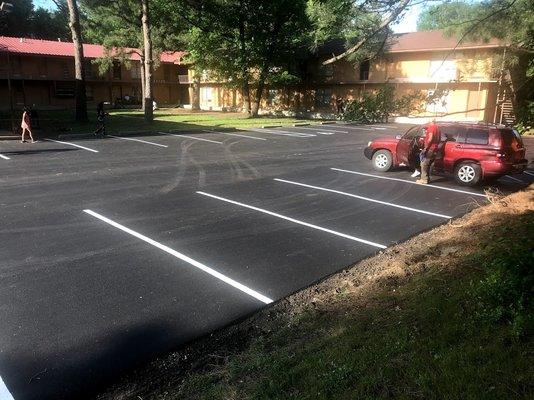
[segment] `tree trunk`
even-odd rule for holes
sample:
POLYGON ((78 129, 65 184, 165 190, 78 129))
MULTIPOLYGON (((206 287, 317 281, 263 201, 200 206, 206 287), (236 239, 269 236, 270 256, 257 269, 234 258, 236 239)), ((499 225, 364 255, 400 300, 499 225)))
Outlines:
POLYGON ((145 94, 146 90, 145 75, 145 70, 144 57, 142 56, 140 60, 140 65, 141 85, 141 91, 142 111, 144 112, 146 107, 145 94))
POLYGON ((142 8, 142 22, 144 47, 145 87, 144 97, 145 101, 145 105, 144 114, 146 122, 153 122, 153 77, 152 79, 153 71, 153 64, 152 45, 150 21, 149 8, 148 0, 141 0, 142 8))
POLYGON ((265 81, 267 76, 268 68, 265 66, 263 66, 259 76, 258 85, 255 95, 254 103, 252 104, 251 115, 253 118, 258 117, 259 110, 261 105, 261 101, 265 85, 265 81))
POLYGON ((84 59, 82 39, 79 19, 79 15, 76 0, 67 0, 69 12, 69 25, 71 32, 75 53, 74 51, 75 69, 75 85, 76 121, 82 122, 87 120, 87 106, 85 82, 85 76, 84 59))
POLYGON ((244 75, 246 76, 243 79, 242 89, 243 105, 243 111, 247 113, 247 115, 251 115, 251 109, 250 92, 250 88, 248 80, 248 75, 244 75))
POLYGON ((192 110, 196 111, 200 111, 201 107, 200 106, 200 75, 195 72, 193 77, 192 94, 191 104, 192 106, 192 110))

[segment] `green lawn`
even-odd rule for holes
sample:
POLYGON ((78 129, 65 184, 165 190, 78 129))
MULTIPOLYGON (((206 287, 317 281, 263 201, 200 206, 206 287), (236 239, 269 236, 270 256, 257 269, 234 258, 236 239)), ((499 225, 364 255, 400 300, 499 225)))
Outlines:
MULTIPOLYGON (((228 353, 214 354, 205 367, 188 374, 176 390, 170 390, 168 399, 278 399, 282 400, 329 399, 490 399, 533 398, 534 359, 532 349, 532 313, 534 221, 532 212, 508 220, 497 226, 489 226, 476 250, 463 258, 456 268, 432 268, 395 288, 390 286, 366 301, 364 307, 342 291, 326 306, 299 314, 296 320, 253 338, 244 349, 228 353)), ((448 263, 446 258, 438 262, 448 263)))
MULTIPOLYGON (((108 133, 120 133, 167 130, 187 131, 209 129, 244 128, 259 127, 266 125, 290 125, 296 123, 309 123, 310 121, 296 118, 274 117, 248 118, 245 114, 237 113, 209 112, 189 112, 185 110, 169 109, 162 109, 155 112, 154 122, 150 124, 144 123, 143 112, 136 110, 110 110, 107 122, 108 133)), ((94 111, 89 113, 90 123, 74 123, 73 111, 44 111, 40 113, 41 124, 47 134, 76 133, 88 133, 94 130, 96 125, 96 116, 94 111)))

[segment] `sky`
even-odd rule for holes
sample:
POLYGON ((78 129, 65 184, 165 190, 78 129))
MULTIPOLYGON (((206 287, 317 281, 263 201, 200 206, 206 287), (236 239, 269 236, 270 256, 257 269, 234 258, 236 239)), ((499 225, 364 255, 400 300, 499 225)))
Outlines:
MULTIPOLYGON (((391 26, 394 32, 398 33, 411 32, 416 31, 416 27, 417 21, 419 15, 422 10, 422 5, 418 4, 407 11, 402 18, 399 23, 391 26)), ((55 6, 52 0, 33 0, 34 5, 37 9, 37 7, 41 7, 49 9, 55 9, 55 6)))

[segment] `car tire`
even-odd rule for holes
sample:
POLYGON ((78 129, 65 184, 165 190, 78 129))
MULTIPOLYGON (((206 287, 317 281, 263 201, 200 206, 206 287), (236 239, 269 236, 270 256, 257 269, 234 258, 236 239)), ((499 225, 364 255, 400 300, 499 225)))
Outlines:
POLYGON ((455 179, 459 184, 467 186, 474 186, 478 184, 481 180, 482 176, 482 171, 480 165, 472 162, 461 162, 455 167, 454 174, 455 179))
POLYGON ((385 172, 390 170, 392 166, 393 162, 393 158, 391 152, 387 150, 378 150, 373 154, 372 159, 373 168, 378 171, 385 172))

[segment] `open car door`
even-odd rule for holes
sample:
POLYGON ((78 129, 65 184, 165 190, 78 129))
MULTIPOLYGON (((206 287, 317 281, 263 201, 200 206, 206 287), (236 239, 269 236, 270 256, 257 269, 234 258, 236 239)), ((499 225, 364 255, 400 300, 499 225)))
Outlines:
POLYGON ((424 127, 420 126, 416 126, 409 129, 402 137, 398 142, 396 151, 397 159, 399 164, 409 166, 413 166, 415 158, 415 153, 418 149, 420 145, 419 141, 424 135, 424 127))

